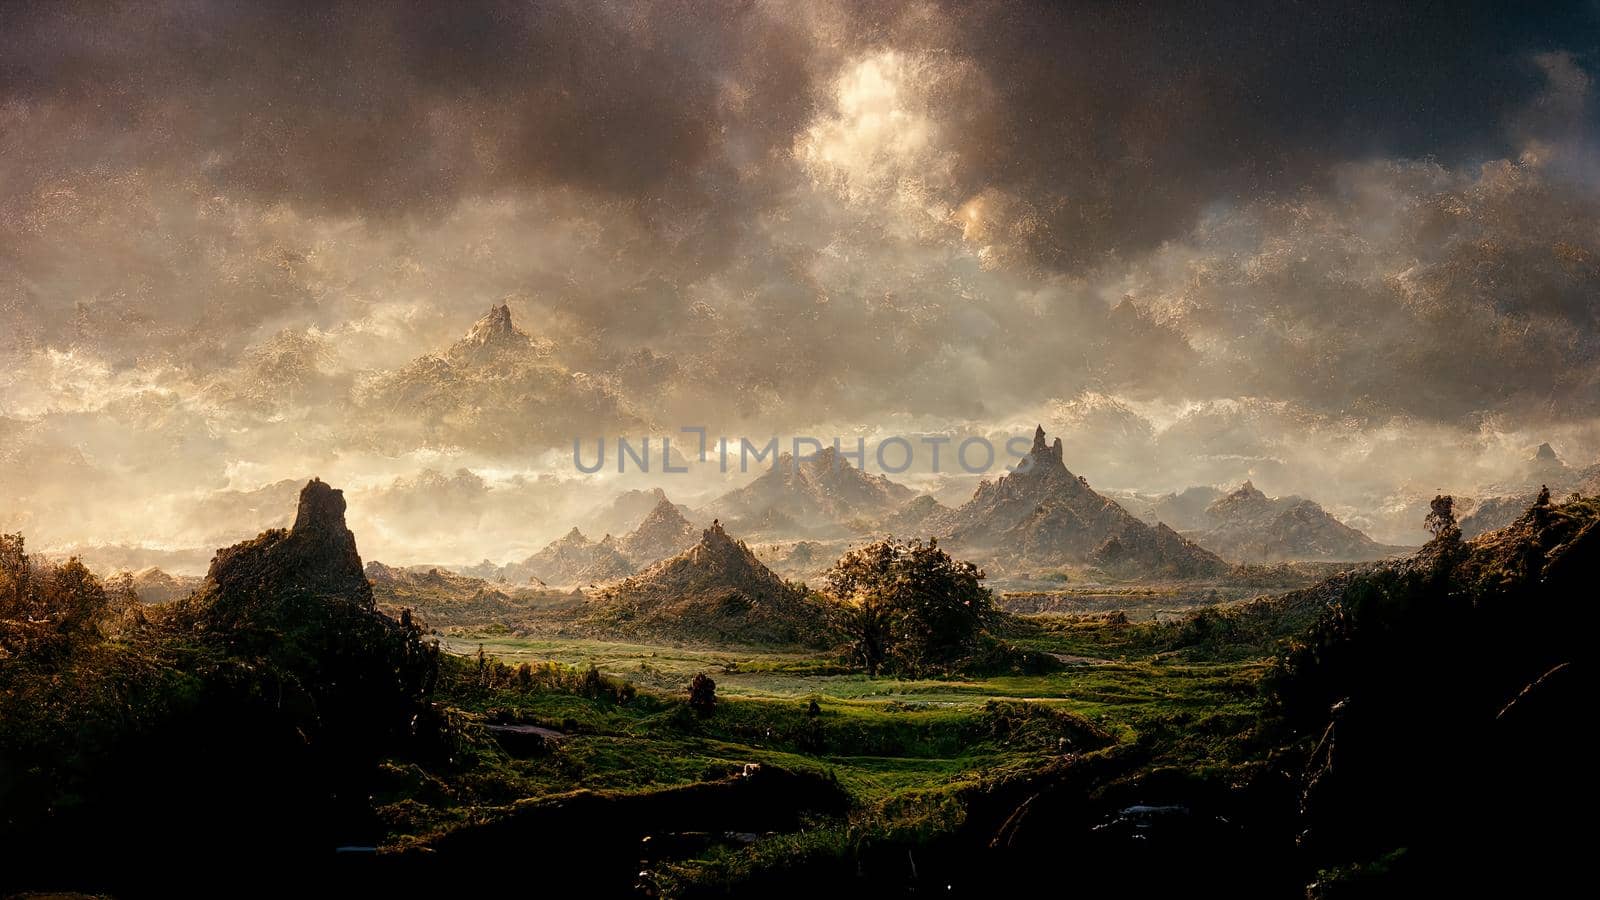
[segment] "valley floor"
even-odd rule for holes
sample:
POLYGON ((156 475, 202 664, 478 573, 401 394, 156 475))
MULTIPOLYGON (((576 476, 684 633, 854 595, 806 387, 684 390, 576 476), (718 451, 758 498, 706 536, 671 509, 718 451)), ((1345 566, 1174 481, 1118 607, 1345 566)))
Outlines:
POLYGON ((856 675, 826 655, 748 648, 671 646, 578 639, 515 637, 495 628, 479 633, 457 631, 443 642, 465 674, 450 689, 473 754, 454 774, 395 764, 379 804, 389 849, 448 844, 450 832, 504 820, 537 799, 588 790, 616 799, 706 782, 746 771, 751 764, 808 775, 841 789, 849 813, 805 818, 800 827, 746 835, 732 844, 713 840, 652 863, 649 874, 669 895, 737 885, 778 857, 841 854, 863 834, 896 835, 917 845, 959 829, 971 792, 1090 754, 1101 755, 1157 742, 1172 763, 1223 765, 1233 754, 1221 745, 1241 739, 1258 716, 1264 659, 1194 660, 1123 645, 1094 633, 1110 625, 1083 622, 1072 628, 1029 628, 1017 641, 1067 662, 1049 674, 913 679, 856 675), (619 699, 612 691, 477 688, 472 672, 493 672, 497 662, 512 671, 525 662, 536 671, 552 662, 573 672, 595 667, 607 680, 637 687, 637 694, 619 699), (718 702, 710 716, 691 716, 682 702, 687 683, 702 671, 716 681, 718 702), (546 730, 543 740, 522 740, 534 728, 546 730))

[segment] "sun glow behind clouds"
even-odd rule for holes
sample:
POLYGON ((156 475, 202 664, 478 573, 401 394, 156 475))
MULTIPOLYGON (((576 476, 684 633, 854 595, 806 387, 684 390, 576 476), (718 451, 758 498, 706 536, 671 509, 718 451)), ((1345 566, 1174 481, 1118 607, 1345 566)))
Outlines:
POLYGON ((817 183, 833 187, 853 203, 895 196, 925 199, 948 179, 954 156, 941 147, 942 124, 935 116, 930 96, 939 83, 956 75, 957 66, 893 50, 883 50, 846 65, 832 87, 832 109, 821 114, 800 137, 795 153, 817 183))

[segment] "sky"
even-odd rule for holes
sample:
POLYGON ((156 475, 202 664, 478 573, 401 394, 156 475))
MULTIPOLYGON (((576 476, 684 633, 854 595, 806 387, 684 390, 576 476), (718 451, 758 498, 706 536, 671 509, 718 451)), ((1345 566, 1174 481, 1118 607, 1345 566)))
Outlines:
MULTIPOLYGON (((363 553, 394 562, 505 560, 539 546, 624 485, 574 473, 569 434, 672 433, 686 424, 751 436, 1060 433, 1070 466, 1100 488, 1151 491, 1252 480, 1270 493, 1312 496, 1389 542, 1405 540, 1417 495, 1495 493, 1545 440, 1574 467, 1600 458, 1600 168, 1595 135, 1600 5, 1576 4, 727 2, 185 3, 0 3, 0 526, 51 552, 108 544, 208 551, 288 516, 286 489, 314 474, 346 487, 363 553), (529 369, 497 388, 451 381, 420 408, 406 399, 478 318, 500 303, 531 338, 529 369)), ((691 503, 732 485, 699 476, 664 485, 691 503)))

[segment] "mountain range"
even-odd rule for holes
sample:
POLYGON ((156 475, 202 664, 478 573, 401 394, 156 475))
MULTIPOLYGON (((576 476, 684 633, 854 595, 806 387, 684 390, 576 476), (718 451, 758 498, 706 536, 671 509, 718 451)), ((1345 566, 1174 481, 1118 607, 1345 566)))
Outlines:
POLYGON ((1247 480, 1238 489, 1215 500, 1204 511, 1209 527, 1190 533, 1191 537, 1231 559, 1243 562, 1274 562, 1296 560, 1352 561, 1377 559, 1401 549, 1379 544, 1360 531, 1341 522, 1313 501, 1295 497, 1270 498, 1247 480))
POLYGON ((703 513, 724 520, 746 534, 781 534, 791 537, 812 536, 859 531, 890 515, 917 496, 916 492, 882 475, 871 475, 852 465, 834 447, 827 447, 810 456, 798 458, 788 453, 780 454, 775 465, 747 485, 727 493, 710 504, 703 513))
POLYGON ((1148 525, 1115 502, 1091 489, 1086 480, 1066 469, 1060 438, 1048 444, 1042 427, 1037 428, 1031 450, 1010 474, 980 484, 973 498, 959 508, 930 519, 924 527, 964 554, 992 557, 1006 565, 1095 565, 1119 572, 1181 577, 1199 577, 1222 574, 1229 569, 1228 562, 1162 524, 1148 525))
POLYGON ((608 533, 599 541, 592 541, 577 527, 523 560, 500 567, 480 566, 473 568, 472 574, 514 584, 535 583, 552 586, 600 584, 630 575, 659 560, 676 554, 696 543, 700 531, 664 493, 658 490, 630 492, 626 499, 632 504, 641 498, 654 498, 654 504, 631 531, 619 539, 608 533))

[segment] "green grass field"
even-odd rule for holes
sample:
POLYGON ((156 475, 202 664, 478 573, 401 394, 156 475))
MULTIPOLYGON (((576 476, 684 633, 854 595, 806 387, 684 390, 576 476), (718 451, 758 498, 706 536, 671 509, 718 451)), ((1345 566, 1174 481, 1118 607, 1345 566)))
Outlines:
MULTIPOLYGON (((394 806, 396 837, 478 817, 482 808, 578 788, 628 792, 692 782, 732 772, 747 763, 765 763, 796 770, 825 771, 849 792, 864 816, 919 817, 958 787, 992 775, 1040 765, 1080 748, 1058 722, 1014 723, 1014 710, 1074 713, 1120 744, 1155 736, 1171 737, 1170 753, 1202 760, 1218 756, 1216 741, 1231 739, 1257 715, 1262 661, 1207 663, 1133 657, 1073 665, 1052 674, 917 680, 850 674, 826 656, 756 649, 692 648, 573 639, 521 638, 491 633, 450 637, 446 648, 470 662, 479 651, 510 666, 551 661, 582 670, 590 666, 638 687, 639 695, 626 702, 557 690, 457 692, 454 702, 473 720, 507 720, 553 728, 568 735, 547 753, 518 758, 504 752, 491 740, 480 741, 443 801, 423 810, 411 802, 394 806), (687 683, 700 671, 717 680, 718 708, 710 718, 694 717, 683 704, 687 683), (816 698, 822 713, 812 718, 806 708, 816 698)), ((400 779, 394 799, 414 800, 423 786, 400 779)), ((1053 640, 1044 634, 1031 642, 1046 650, 1053 640)))
MULTIPOLYGON (((511 665, 526 661, 553 661, 583 669, 593 664, 603 672, 647 689, 681 693, 695 673, 705 672, 717 681, 719 697, 774 701, 817 698, 843 704, 899 711, 943 708, 965 710, 979 708, 993 698, 1051 704, 1114 724, 1154 714, 1204 710, 1248 713, 1254 710, 1254 684, 1264 662, 1192 663, 1133 654, 1117 660, 1091 656, 1056 673, 1040 675, 1007 675, 988 678, 907 679, 850 673, 838 662, 819 655, 752 648, 705 649, 573 639, 521 638, 492 634, 446 638, 444 647, 452 653, 469 656, 480 650, 511 665)), ((1043 635, 1023 641, 1031 648, 1049 652, 1082 651, 1084 641, 1043 635)))

